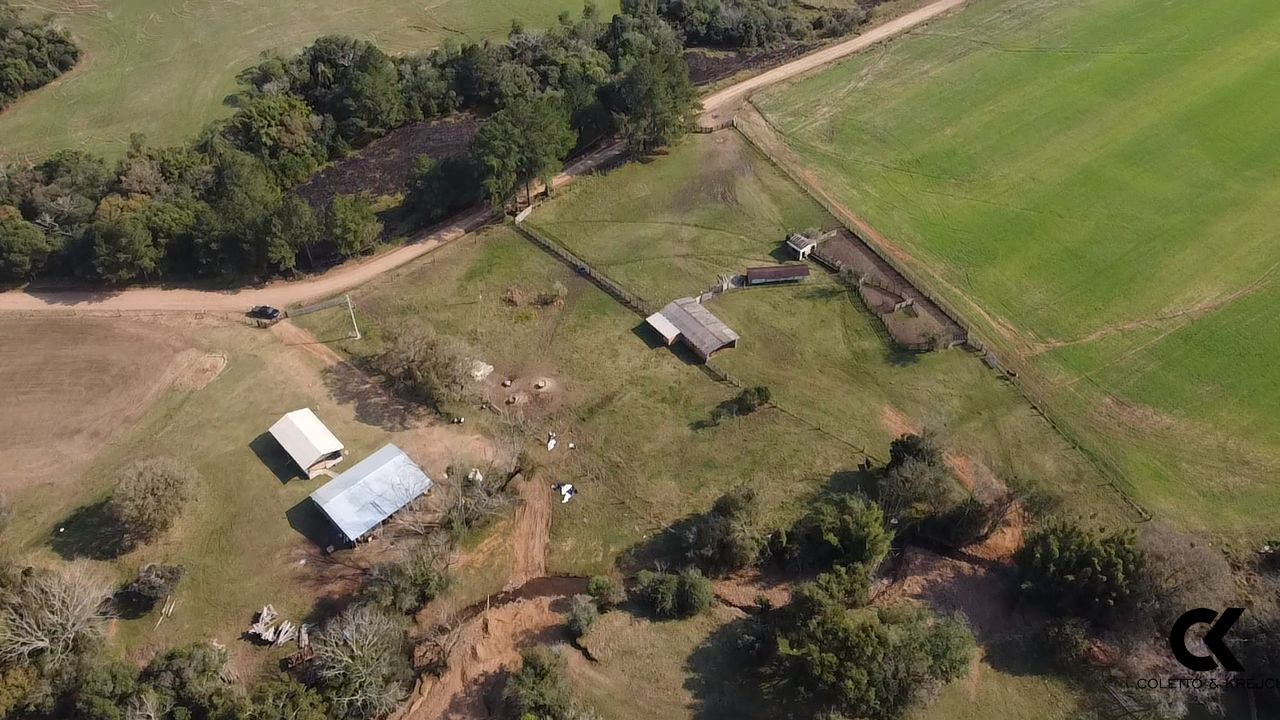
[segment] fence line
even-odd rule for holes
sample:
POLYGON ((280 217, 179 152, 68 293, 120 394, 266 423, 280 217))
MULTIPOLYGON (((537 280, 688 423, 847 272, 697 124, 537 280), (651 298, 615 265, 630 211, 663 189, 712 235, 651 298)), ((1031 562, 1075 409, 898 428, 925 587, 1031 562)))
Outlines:
MULTIPOLYGON (((924 292, 927 285, 918 281, 913 272, 896 263, 874 243, 869 241, 846 220, 847 209, 838 207, 832 199, 812 186, 810 181, 769 151, 765 143, 752 135, 753 130, 738 120, 744 114, 741 110, 733 119, 734 128, 759 152, 821 206, 866 247, 906 279, 922 297, 931 302, 965 333, 965 346, 984 354, 984 361, 1012 384, 1038 415, 1042 418, 1074 449, 1090 462, 1108 481, 1104 484, 1117 494, 1125 505, 1133 511, 1141 522, 1149 521, 1154 517, 1120 485, 1129 486, 1115 461, 1080 442, 1066 421, 1060 419, 1049 410, 1049 402, 1040 394, 1044 391, 1033 379, 1021 377, 1017 371, 1007 367, 997 358, 984 341, 974 335, 971 328, 948 305, 938 301, 936 294, 924 292)), ((760 120, 776 137, 781 138, 781 134, 763 113, 748 99, 745 106, 752 115, 760 120)))
POLYGON ((577 273, 586 277, 603 290, 634 312, 645 318, 654 312, 653 304, 635 295, 624 288, 618 283, 602 273, 541 231, 532 227, 527 223, 519 223, 513 226, 519 233, 547 252, 574 269, 577 273))
MULTIPOLYGON (((772 164, 781 171, 842 225, 858 241, 904 278, 920 296, 931 303, 964 333, 964 343, 973 344, 975 340, 971 327, 959 320, 959 316, 946 304, 939 301, 936 294, 925 292, 925 287, 910 270, 893 261, 877 244, 866 239, 865 234, 846 220, 847 209, 842 208, 823 192, 819 192, 811 183, 787 163, 780 160, 767 150, 764 143, 753 137, 749 128, 745 128, 743 123, 739 122, 740 113, 734 115, 733 126, 746 140, 772 164)), ((749 99, 746 105, 754 116, 758 118, 776 135, 781 137, 777 130, 762 113, 757 110, 749 99)))

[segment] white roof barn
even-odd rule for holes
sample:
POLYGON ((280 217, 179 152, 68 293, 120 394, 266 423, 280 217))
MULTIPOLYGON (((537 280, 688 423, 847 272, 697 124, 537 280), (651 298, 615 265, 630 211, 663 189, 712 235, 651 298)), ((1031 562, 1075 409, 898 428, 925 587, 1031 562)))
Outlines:
POLYGON ((432 481, 423 470, 395 445, 387 444, 311 494, 310 498, 352 544, 413 500, 427 492, 432 487, 432 481))
POLYGON ((321 471, 340 463, 345 455, 344 446, 323 424, 309 407, 287 413, 271 427, 269 432, 309 478, 314 478, 321 471))

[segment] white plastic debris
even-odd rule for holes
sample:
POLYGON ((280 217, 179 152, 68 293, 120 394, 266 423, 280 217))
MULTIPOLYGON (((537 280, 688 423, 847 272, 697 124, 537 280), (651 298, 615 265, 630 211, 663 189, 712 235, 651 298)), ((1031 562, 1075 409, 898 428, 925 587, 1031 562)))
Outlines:
POLYGON ((547 448, 549 452, 553 450, 556 446, 557 442, 557 436, 555 432, 551 432, 548 437, 547 448))

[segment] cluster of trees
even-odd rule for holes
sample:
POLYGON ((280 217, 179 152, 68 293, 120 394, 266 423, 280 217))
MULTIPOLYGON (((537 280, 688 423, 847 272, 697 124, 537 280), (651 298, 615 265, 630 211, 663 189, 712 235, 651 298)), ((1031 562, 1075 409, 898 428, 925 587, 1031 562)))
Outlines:
POLYGON ((1013 505, 1013 494, 1007 493, 1001 498, 987 502, 980 501, 959 483, 945 462, 941 436, 936 431, 926 430, 921 433, 904 435, 891 442, 890 460, 876 478, 875 497, 887 516, 894 521, 899 534, 906 538, 918 538, 957 548, 985 539, 998 527, 1013 505))
MULTIPOLYGON (((235 720, 327 720, 327 701, 287 676, 268 681, 248 695, 226 681, 226 651, 205 643, 175 648, 155 657, 141 670, 103 651, 112 588, 86 565, 68 564, 53 570, 7 564, 0 568, 0 716, 38 720, 73 717, 83 720, 125 720, 129 718, 235 720)), ((154 595, 176 580, 173 569, 145 568, 131 588, 154 595)))
POLYGON ((70 276, 111 283, 176 275, 259 277, 294 270, 302 259, 312 267, 337 259, 367 252, 381 231, 368 199, 339 197, 321 214, 298 197, 287 193, 267 164, 225 136, 211 130, 191 145, 162 148, 148 147, 137 137, 125 157, 112 167, 101 158, 81 151, 62 151, 33 166, 11 166, 0 174, 0 280, 18 280, 44 274, 70 276))
POLYGON ((445 404, 461 402, 473 398, 478 391, 477 386, 471 375, 471 368, 476 354, 460 341, 450 336, 438 334, 431 326, 420 320, 412 320, 388 331, 384 350, 371 359, 372 366, 391 381, 393 387, 402 394, 416 401, 438 409, 445 404))
POLYGON ((912 704, 927 697, 944 684, 965 674, 976 652, 973 636, 961 619, 940 616, 926 608, 906 603, 875 607, 867 606, 872 573, 884 556, 885 551, 858 556, 867 562, 837 563, 814 580, 796 586, 791 603, 780 609, 765 607, 742 630, 738 643, 747 658, 757 666, 767 696, 780 707, 788 707, 795 716, 879 718, 898 717, 912 704))
MULTIPOLYGON (((1104 672, 1095 663, 1094 648, 1120 646, 1118 672, 1126 676, 1177 677, 1186 673, 1167 651, 1167 637, 1175 618, 1195 607, 1222 608, 1241 605, 1240 591, 1227 558, 1208 543, 1158 522, 1145 526, 1140 534, 1132 530, 1102 531, 1057 518, 1031 534, 1015 556, 1022 596, 1057 617, 1046 629, 1045 643, 1060 669, 1071 676, 1087 677, 1104 672)), ((1266 660, 1280 654, 1279 617, 1273 598, 1259 596, 1231 637, 1240 639, 1231 645, 1267 668, 1266 660)), ((1137 704, 1153 708, 1156 717, 1182 717, 1192 705, 1220 709, 1227 676, 1221 668, 1211 682, 1179 693, 1126 687, 1123 691, 1137 704)), ((1280 693, 1263 693, 1256 698, 1280 708, 1280 693)))
POLYGON ((35 165, 8 167, 0 176, 0 280, 18 280, 42 274, 70 275, 113 283, 171 275, 257 277, 315 267, 368 252, 382 233, 370 197, 338 197, 319 211, 288 191, 328 161, 406 122, 464 108, 487 116, 465 157, 418 161, 404 207, 421 221, 434 220, 483 199, 498 205, 556 171, 571 150, 607 133, 621 131, 633 153, 647 153, 688 129, 696 101, 676 32, 650 7, 604 21, 590 3, 577 21, 566 15, 549 31, 528 31, 516 25, 505 43, 474 43, 394 58, 367 41, 326 35, 293 57, 269 57, 240 74, 240 105, 231 117, 208 126, 191 144, 149 148, 139 136, 124 159, 112 166, 93 154, 64 150, 35 165))
POLYGON ((4 108, 22 94, 43 86, 74 66, 80 56, 80 52, 67 31, 48 22, 32 22, 23 20, 16 9, 6 0, 0 0, 0 59, 0 109, 4 108))
POLYGON ((849 32, 867 20, 866 12, 858 3, 846 8, 808 6, 786 0, 628 0, 624 5, 656 4, 661 15, 678 28, 691 44, 732 48, 758 48, 841 35, 849 32))

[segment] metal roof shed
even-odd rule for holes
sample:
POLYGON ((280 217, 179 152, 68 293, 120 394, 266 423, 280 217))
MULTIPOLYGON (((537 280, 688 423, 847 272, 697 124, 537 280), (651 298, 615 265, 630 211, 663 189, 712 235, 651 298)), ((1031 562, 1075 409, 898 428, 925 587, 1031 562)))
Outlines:
POLYGON ((660 334, 668 347, 680 337, 680 330, 674 325, 660 312, 656 312, 646 318, 647 324, 660 334))
POLYGON ((309 478, 313 478, 322 471, 341 462, 345 454, 344 447, 308 407, 287 413, 271 427, 269 432, 309 478))
POLYGON ((422 469, 394 444, 387 444, 311 494, 311 499, 352 544, 410 502, 427 492, 433 483, 422 469))
POLYGON ((739 339, 739 335, 728 327, 694 298, 681 298, 671 302, 661 310, 661 315, 674 327, 679 330, 681 340, 705 361, 713 353, 725 347, 735 347, 739 339))

